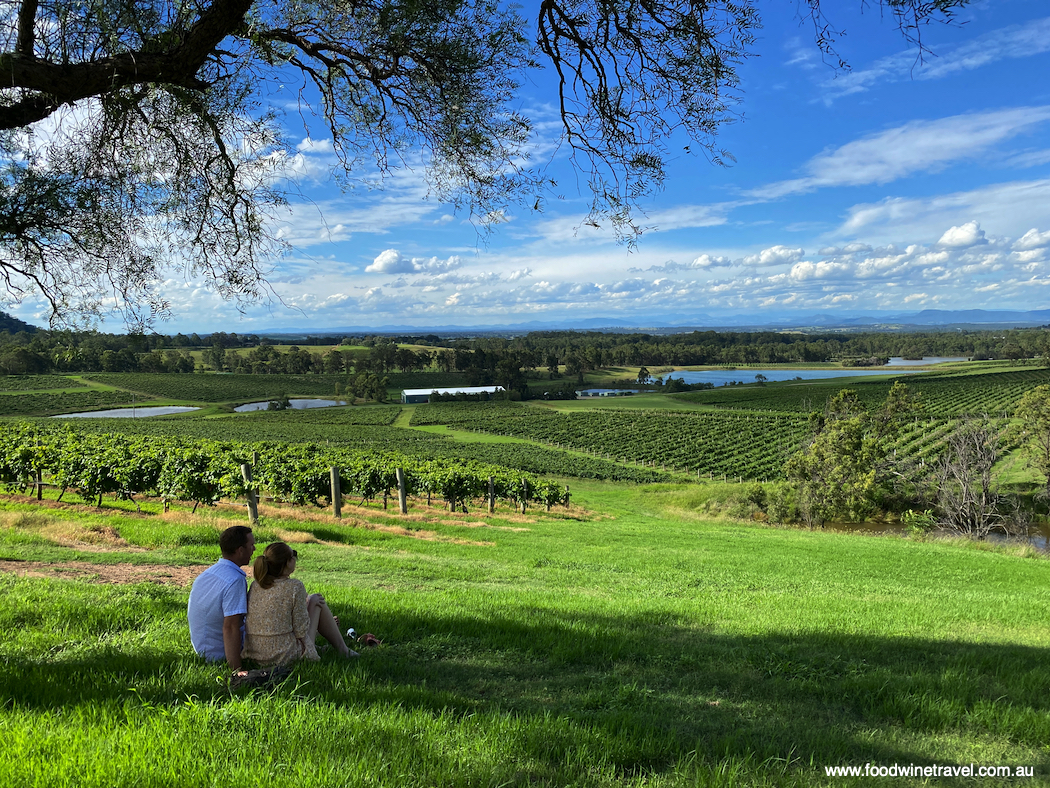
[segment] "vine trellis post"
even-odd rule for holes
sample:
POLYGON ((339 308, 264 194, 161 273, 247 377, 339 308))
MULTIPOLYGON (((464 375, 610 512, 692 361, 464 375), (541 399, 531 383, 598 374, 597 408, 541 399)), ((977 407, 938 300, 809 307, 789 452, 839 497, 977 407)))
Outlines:
POLYGON ((340 482, 340 474, 338 468, 331 466, 330 469, 331 495, 331 500, 333 508, 333 513, 336 518, 341 518, 341 506, 342 500, 340 482))
POLYGON ((241 474, 247 489, 247 497, 250 522, 253 527, 258 525, 258 506, 256 493, 252 485, 252 470, 250 464, 241 464, 241 474))
POLYGON ((398 490, 399 510, 401 514, 407 514, 408 510, 407 505, 407 495, 405 473, 403 468, 397 467, 395 472, 398 486, 398 490))

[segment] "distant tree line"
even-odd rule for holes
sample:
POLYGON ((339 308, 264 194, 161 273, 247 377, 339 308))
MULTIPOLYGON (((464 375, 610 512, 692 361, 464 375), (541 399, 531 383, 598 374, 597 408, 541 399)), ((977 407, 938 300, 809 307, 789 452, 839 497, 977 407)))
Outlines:
POLYGON ((175 372, 214 371, 256 374, 376 374, 433 370, 462 373, 468 385, 500 385, 527 398, 540 382, 564 379, 582 383, 587 372, 620 368, 710 365, 755 365, 839 361, 848 366, 882 365, 890 357, 958 356, 977 359, 1002 359, 1050 364, 1050 331, 1044 328, 1010 330, 903 333, 694 332, 663 335, 590 332, 536 332, 513 338, 489 336, 442 341, 438 335, 398 336, 308 337, 285 350, 276 346, 274 339, 252 334, 225 333, 164 335, 30 330, 0 331, 0 374, 107 372, 175 372))

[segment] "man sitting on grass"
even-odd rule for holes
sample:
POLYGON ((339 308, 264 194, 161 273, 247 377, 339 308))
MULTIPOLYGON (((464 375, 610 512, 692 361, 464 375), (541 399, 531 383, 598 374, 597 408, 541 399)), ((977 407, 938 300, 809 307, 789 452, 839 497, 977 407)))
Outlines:
POLYGON ((188 606, 188 618, 192 645, 197 654, 212 662, 225 660, 234 672, 240 672, 244 620, 247 609, 247 575, 241 568, 250 562, 256 546, 252 530, 245 526, 234 526, 225 530, 220 536, 219 542, 222 558, 198 576, 192 585, 188 606))

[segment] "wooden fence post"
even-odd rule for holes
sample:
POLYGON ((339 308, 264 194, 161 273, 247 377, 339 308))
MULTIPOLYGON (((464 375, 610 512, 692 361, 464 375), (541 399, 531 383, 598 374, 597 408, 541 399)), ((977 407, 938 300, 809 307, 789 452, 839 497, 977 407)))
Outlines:
POLYGON ((331 491, 331 499, 333 507, 333 513, 336 518, 341 518, 341 494, 340 475, 339 470, 333 466, 330 469, 331 491))
POLYGON ((251 466, 247 464, 242 464, 241 469, 242 477, 247 487, 247 499, 251 526, 258 526, 258 510, 257 497, 254 489, 251 488, 252 478, 252 473, 251 466))
POLYGON ((407 514, 407 495, 404 469, 399 467, 396 470, 396 475, 398 486, 399 510, 401 514, 407 514))
POLYGON ((524 515, 526 511, 528 495, 528 485, 527 480, 523 479, 522 482, 522 489, 523 491, 521 505, 521 513, 524 515))
POLYGON ((495 498, 494 477, 490 476, 488 478, 488 513, 493 515, 495 507, 495 498))
POLYGON ((569 485, 566 485, 565 490, 565 506, 567 509, 570 505, 570 490, 569 485))

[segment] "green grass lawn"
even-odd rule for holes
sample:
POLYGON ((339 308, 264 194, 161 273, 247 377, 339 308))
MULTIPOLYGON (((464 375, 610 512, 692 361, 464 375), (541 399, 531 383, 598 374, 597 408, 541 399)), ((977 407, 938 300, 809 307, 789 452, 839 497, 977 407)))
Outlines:
MULTIPOLYGON (((1050 562, 1027 551, 983 549, 980 545, 802 531, 702 519, 681 508, 685 486, 632 487, 573 480, 574 509, 466 517, 414 505, 409 517, 355 509, 341 522, 322 513, 267 515, 258 531, 260 544, 279 537, 296 543, 300 556, 298 575, 311 591, 323 591, 342 622, 385 641, 351 665, 327 655, 273 690, 229 693, 219 669, 201 663, 190 650, 184 615, 188 589, 148 584, 106 586, 83 579, 20 578, 1 573, 0 776, 10 785, 560 786, 869 785, 864 779, 825 778, 824 765, 966 764, 1034 766, 1040 784, 1050 775, 1050 562)), ((25 504, 0 504, 0 560, 123 562, 177 565, 211 563, 219 528, 244 515, 230 506, 192 517, 187 513, 66 510, 30 511, 25 504), (96 535, 95 544, 69 544, 79 536, 96 535)))

